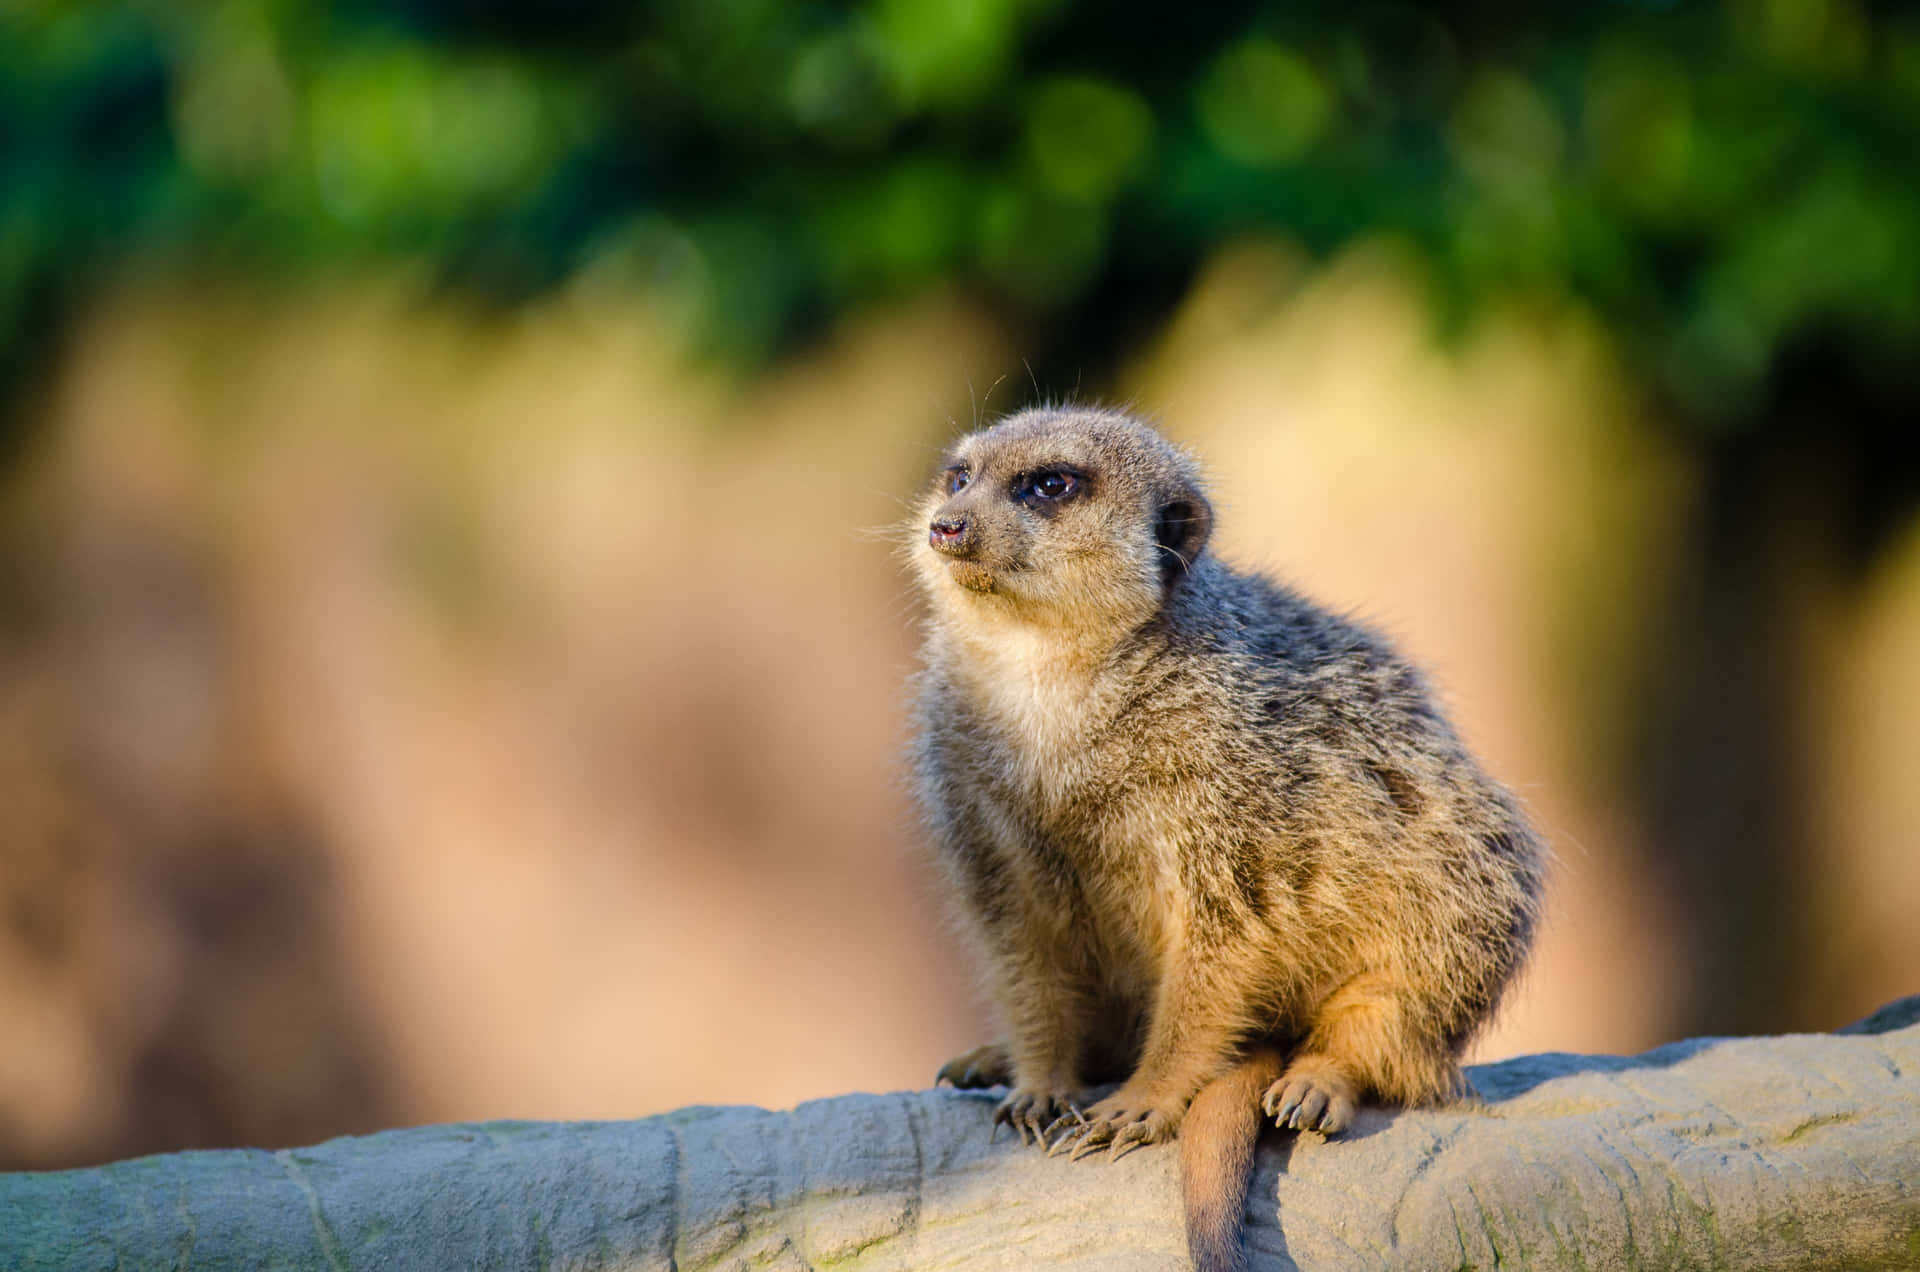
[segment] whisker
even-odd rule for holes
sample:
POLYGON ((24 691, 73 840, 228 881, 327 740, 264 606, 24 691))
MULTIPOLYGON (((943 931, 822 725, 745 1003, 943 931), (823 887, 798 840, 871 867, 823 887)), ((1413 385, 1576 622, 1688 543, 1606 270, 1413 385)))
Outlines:
POLYGON ((1181 565, 1183 573, 1190 573, 1192 562, 1170 546, 1157 543, 1155 545, 1158 550, 1173 556, 1181 565))
MULTIPOLYGON (((989 387, 982 399, 981 406, 984 411, 989 406, 993 392, 1007 379, 1007 374, 1003 372, 989 387)), ((979 420, 976 416, 976 427, 979 427, 979 420)))

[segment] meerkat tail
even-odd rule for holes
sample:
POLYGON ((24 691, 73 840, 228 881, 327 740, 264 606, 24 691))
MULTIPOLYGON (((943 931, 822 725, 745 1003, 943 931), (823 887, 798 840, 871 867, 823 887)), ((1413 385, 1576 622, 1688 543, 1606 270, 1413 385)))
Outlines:
POLYGON ((1283 1060, 1277 1049, 1258 1047, 1241 1064, 1204 1088, 1193 1100, 1180 1131, 1183 1194, 1189 1249, 1198 1272, 1245 1272, 1247 1262, 1241 1243, 1244 1210, 1261 1119, 1260 1102, 1263 1093, 1282 1074, 1283 1060))

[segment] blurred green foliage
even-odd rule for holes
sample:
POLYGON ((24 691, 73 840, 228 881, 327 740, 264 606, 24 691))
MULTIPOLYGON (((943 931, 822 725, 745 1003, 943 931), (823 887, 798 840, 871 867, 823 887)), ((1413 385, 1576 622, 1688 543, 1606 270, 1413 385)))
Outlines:
POLYGON ((398 257, 429 262, 443 277, 512 298, 565 280, 659 294, 697 345, 755 360, 848 306, 951 279, 983 292, 1025 323, 1042 358, 1099 364, 1166 313, 1208 251, 1242 232, 1281 232, 1323 252, 1360 233, 1391 232, 1420 247, 1451 310, 1499 291, 1576 295, 1598 308, 1681 418, 1708 430, 1740 427, 1782 349, 1808 328, 1842 329, 1880 359, 1920 359, 1920 20, 1910 8, 1851 0, 1726 0, 1722 3, 1147 5, 1034 0, 906 0, 797 4, 757 0, 210 0, 0 0, 0 374, 18 378, 63 306, 94 277, 136 255, 201 268, 298 268, 398 257))

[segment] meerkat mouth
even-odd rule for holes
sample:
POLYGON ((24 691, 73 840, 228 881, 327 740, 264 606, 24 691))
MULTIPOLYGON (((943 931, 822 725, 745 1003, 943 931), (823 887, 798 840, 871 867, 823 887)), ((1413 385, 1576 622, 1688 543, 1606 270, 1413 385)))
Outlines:
POLYGON ((991 593, 994 589, 994 576, 991 571, 974 562, 965 560, 954 560, 949 563, 951 575, 962 587, 977 593, 991 593))

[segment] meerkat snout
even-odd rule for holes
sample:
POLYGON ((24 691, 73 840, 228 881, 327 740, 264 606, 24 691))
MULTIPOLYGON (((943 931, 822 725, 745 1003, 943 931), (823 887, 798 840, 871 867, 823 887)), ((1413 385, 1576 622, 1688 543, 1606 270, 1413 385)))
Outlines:
POLYGON ((929 540, 930 546, 946 555, 963 558, 971 555, 974 547, 971 521, 963 516, 949 515, 935 518, 929 526, 929 540))

